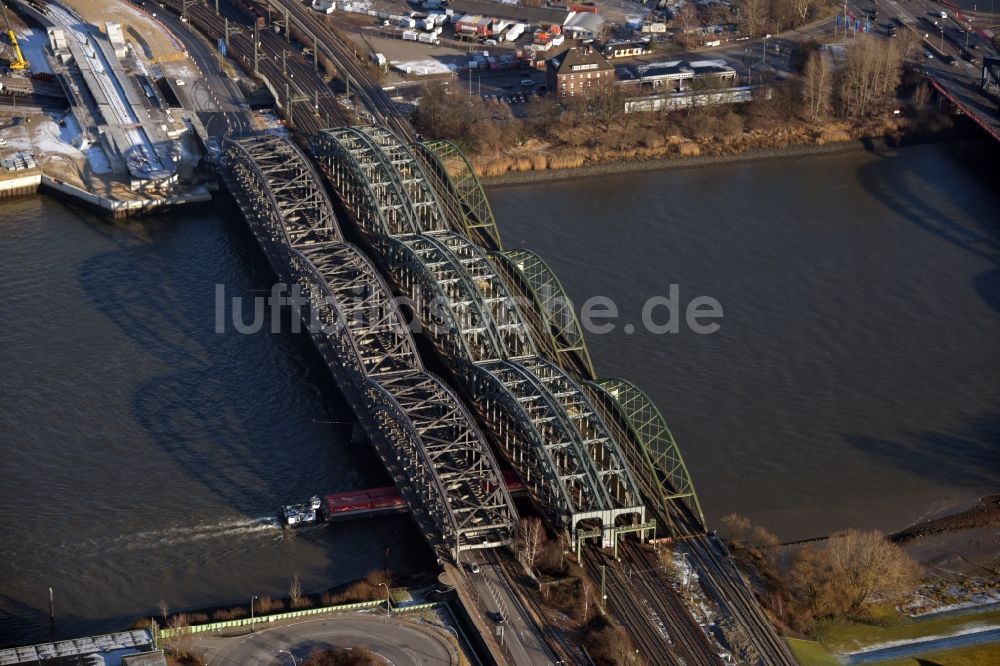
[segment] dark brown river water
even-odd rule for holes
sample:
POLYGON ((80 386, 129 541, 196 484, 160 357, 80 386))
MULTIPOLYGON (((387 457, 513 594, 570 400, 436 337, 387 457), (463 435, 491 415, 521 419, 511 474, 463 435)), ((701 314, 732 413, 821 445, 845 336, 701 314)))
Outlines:
MULTIPOLYGON (((648 391, 662 408, 685 454, 711 523, 730 510, 745 513, 791 539, 854 525, 895 528, 928 511, 1000 488, 1000 209, 996 146, 974 143, 921 146, 885 155, 842 155, 720 166, 493 190, 491 194, 506 246, 536 249, 556 269, 578 305, 593 295, 615 300, 621 315, 612 334, 588 336, 599 373, 628 377, 648 391), (645 332, 639 314, 648 297, 667 294, 670 283, 679 285, 682 305, 701 294, 718 299, 725 312, 717 334, 645 332)), ((113 224, 45 197, 0 204, 0 507, 0 646, 117 629, 165 601, 172 608, 241 602, 256 594, 285 595, 294 571, 307 591, 322 590, 384 564, 400 571, 427 569, 433 564, 419 536, 404 517, 371 520, 284 536, 271 517, 280 504, 325 492, 386 483, 373 452, 350 445, 350 412, 305 335, 214 333, 214 289, 250 296, 269 288, 274 278, 242 219, 225 204, 195 213, 113 224), (55 589, 57 622, 51 634, 46 617, 48 586, 55 589)))

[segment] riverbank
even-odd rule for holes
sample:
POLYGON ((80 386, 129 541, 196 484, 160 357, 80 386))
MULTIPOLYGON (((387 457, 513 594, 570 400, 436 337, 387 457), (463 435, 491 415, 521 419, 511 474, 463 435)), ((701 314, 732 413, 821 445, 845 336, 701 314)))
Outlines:
POLYGON ((982 139, 982 134, 971 122, 959 120, 953 127, 940 130, 842 140, 833 142, 792 145, 782 147, 753 149, 729 154, 693 155, 685 156, 679 153, 653 159, 624 159, 570 168, 547 168, 538 170, 508 171, 498 176, 481 176, 482 185, 494 188, 550 182, 564 181, 608 175, 672 170, 800 157, 881 151, 940 142, 982 139))

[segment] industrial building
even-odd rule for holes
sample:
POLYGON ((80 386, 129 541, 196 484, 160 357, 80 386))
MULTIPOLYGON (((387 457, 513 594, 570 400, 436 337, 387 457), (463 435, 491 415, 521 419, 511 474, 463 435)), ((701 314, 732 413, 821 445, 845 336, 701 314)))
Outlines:
POLYGON ((697 86, 713 87, 717 88, 735 85, 737 71, 721 60, 711 60, 689 61, 675 60, 618 67, 617 78, 623 85, 636 87, 645 90, 668 92, 682 92, 697 86))

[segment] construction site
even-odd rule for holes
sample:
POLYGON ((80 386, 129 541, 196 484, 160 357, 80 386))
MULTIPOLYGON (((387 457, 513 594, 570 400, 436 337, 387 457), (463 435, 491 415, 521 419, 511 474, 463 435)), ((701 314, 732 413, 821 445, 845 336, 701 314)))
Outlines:
POLYGON ((189 72, 184 47, 150 15, 131 5, 72 0, 64 4, 15 1, 3 6, 4 33, 0 87, 0 197, 23 195, 43 189, 118 218, 211 199, 207 181, 199 172, 199 147, 167 80, 177 86, 189 72))

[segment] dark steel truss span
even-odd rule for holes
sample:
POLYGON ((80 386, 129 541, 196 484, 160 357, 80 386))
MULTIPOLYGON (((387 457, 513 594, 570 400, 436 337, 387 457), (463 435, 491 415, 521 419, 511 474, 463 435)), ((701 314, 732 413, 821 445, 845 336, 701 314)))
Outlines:
POLYGON ((677 444, 661 412, 646 393, 630 382, 619 377, 586 383, 592 390, 598 404, 608 415, 608 419, 624 429, 623 437, 618 437, 628 462, 640 481, 643 494, 653 505, 661 516, 670 517, 669 502, 688 499, 690 508, 704 527, 704 515, 691 478, 677 444))
POLYGON ((448 223, 419 162, 404 144, 388 130, 369 126, 328 129, 312 136, 310 149, 346 207, 367 233, 394 235, 448 229, 448 223))
POLYGON ((565 368, 571 368, 585 378, 592 379, 596 378, 588 347, 572 301, 558 278, 546 262, 533 252, 521 249, 516 249, 493 254, 501 267, 505 269, 511 281, 520 284, 529 294, 535 313, 540 318, 535 327, 541 337, 547 341, 555 359, 565 368))
POLYGON ((366 375, 376 377, 388 373, 398 373, 423 368, 422 363, 409 330, 389 289, 367 257, 352 245, 341 243, 325 246, 318 246, 305 249, 302 254, 315 268, 325 281, 339 306, 341 316, 358 344, 358 350, 366 375))
POLYGON ((408 477, 417 480, 426 475, 426 470, 433 470, 433 488, 426 487, 421 491, 426 509, 455 554, 464 550, 494 547, 511 543, 514 510, 504 482, 496 472, 496 463, 482 435, 456 395, 438 378, 428 373, 417 373, 382 379, 378 385, 382 394, 377 400, 375 417, 390 439, 408 477))
POLYGON ((495 440, 518 470, 527 485, 554 524, 570 530, 575 543, 580 522, 598 518, 606 546, 614 543, 614 530, 618 516, 632 516, 641 524, 646 520, 639 490, 608 428, 592 407, 579 385, 557 366, 549 361, 536 357, 519 361, 500 361, 468 366, 466 380, 479 413, 489 426, 495 440))
POLYGON ((298 149, 284 138, 265 135, 227 140, 225 148, 229 186, 278 275, 299 287, 310 312, 309 332, 363 423, 369 428, 375 446, 432 544, 444 544, 453 559, 458 559, 461 551, 512 543, 517 516, 496 463, 483 436, 457 397, 440 380, 424 370, 408 327, 383 278, 358 248, 342 240, 333 211, 318 178, 298 149), (312 209, 298 203, 307 200, 312 209))
POLYGON ((426 333, 449 354, 474 362, 531 356, 537 354, 528 326, 502 278, 483 250, 464 237, 452 232, 439 232, 431 234, 411 235, 392 238, 381 236, 373 240, 374 247, 382 257, 398 288, 412 300, 426 329, 426 333))
POLYGON ((444 140, 431 140, 413 144, 414 152, 422 159, 427 167, 426 171, 433 177, 438 187, 438 191, 454 200, 459 212, 461 229, 468 237, 481 241, 483 246, 493 249, 502 249, 502 244, 489 200, 472 166, 465 155, 454 143, 444 140))
POLYGON ((226 159, 243 189, 253 203, 251 214, 266 217, 275 216, 272 233, 284 235, 288 247, 301 248, 315 243, 342 240, 342 235, 334 214, 332 206, 320 179, 311 163, 295 144, 278 135, 258 134, 229 139, 226 144, 226 159))

